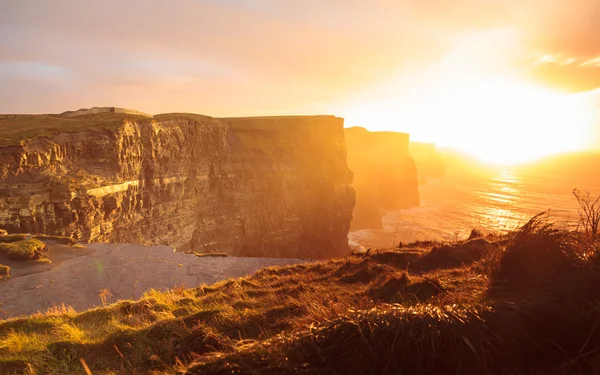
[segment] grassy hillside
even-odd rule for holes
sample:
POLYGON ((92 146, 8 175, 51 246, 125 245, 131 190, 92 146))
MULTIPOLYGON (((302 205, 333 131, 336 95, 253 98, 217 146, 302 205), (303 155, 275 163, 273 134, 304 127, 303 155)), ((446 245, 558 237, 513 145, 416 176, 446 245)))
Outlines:
POLYGON ((73 373, 118 374, 146 373, 167 374, 182 372, 193 374, 367 374, 594 374, 600 372, 600 304, 600 269, 595 261, 593 245, 572 234, 555 230, 539 216, 521 229, 501 238, 477 238, 452 244, 415 243, 396 249, 373 251, 324 262, 265 269, 251 277, 229 280, 213 286, 174 290, 168 293, 149 292, 140 301, 125 301, 76 314, 66 306, 41 315, 0 321, 0 373, 60 374, 73 373))

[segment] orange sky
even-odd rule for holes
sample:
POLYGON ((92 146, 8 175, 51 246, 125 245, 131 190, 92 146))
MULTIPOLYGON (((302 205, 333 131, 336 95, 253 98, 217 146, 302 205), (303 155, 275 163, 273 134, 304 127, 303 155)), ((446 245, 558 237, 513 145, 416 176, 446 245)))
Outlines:
POLYGON ((331 113, 346 118, 346 124, 411 132, 413 138, 462 148, 486 158, 485 152, 493 154, 491 139, 505 144, 518 134, 546 134, 547 149, 588 147, 594 143, 600 110, 600 92, 585 93, 600 87, 600 0, 541 1, 537 0, 384 0, 365 2, 343 0, 211 0, 141 0, 92 2, 71 0, 4 1, 0 3, 0 113, 44 113, 102 105, 129 107, 151 113, 186 111, 218 116, 331 113), (568 122, 570 137, 564 137, 568 122))

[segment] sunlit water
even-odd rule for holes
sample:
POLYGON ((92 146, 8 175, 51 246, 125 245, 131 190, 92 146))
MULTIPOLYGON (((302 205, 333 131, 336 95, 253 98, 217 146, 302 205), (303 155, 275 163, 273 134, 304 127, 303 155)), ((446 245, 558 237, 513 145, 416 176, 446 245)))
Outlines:
POLYGON ((388 213, 384 218, 384 230, 362 230, 349 233, 349 244, 354 247, 389 247, 400 241, 407 242, 418 240, 453 240, 466 238, 474 227, 484 232, 512 230, 528 221, 532 216, 546 210, 551 209, 551 219, 559 226, 576 226, 579 219, 577 202, 572 193, 573 188, 586 189, 596 196, 600 193, 600 166, 593 166, 591 172, 588 167, 586 172, 565 174, 554 171, 536 172, 527 172, 516 169, 490 169, 484 172, 473 173, 454 171, 444 178, 431 180, 420 186, 421 207, 388 213))

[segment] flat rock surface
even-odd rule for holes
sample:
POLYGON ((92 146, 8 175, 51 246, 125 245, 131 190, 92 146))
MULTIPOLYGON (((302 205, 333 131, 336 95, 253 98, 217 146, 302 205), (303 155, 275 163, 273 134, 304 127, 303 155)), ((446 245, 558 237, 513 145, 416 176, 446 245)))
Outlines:
POLYGON ((198 257, 192 254, 178 253, 168 246, 147 246, 131 244, 95 244, 88 245, 84 255, 64 260, 55 267, 41 272, 21 275, 0 283, 0 319, 43 312, 50 308, 64 304, 80 311, 93 307, 101 306, 100 292, 105 289, 110 292, 106 302, 110 303, 124 299, 138 299, 148 289, 166 290, 178 286, 193 287, 205 284, 209 285, 225 279, 250 275, 263 267, 296 264, 306 262, 300 259, 229 257, 198 257))

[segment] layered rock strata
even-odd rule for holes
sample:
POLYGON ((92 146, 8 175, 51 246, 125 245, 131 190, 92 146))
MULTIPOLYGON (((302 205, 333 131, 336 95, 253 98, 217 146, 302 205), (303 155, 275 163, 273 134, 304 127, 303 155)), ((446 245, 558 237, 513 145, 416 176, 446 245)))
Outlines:
POLYGON ((161 244, 201 252, 226 252, 232 255, 318 258, 342 255, 348 251, 347 238, 355 200, 351 172, 347 165, 342 119, 331 116, 243 118, 220 119, 190 114, 164 114, 149 118, 132 114, 111 112, 68 118, 47 115, 0 119, 0 227, 16 233, 24 232, 71 236, 83 242, 161 244))

